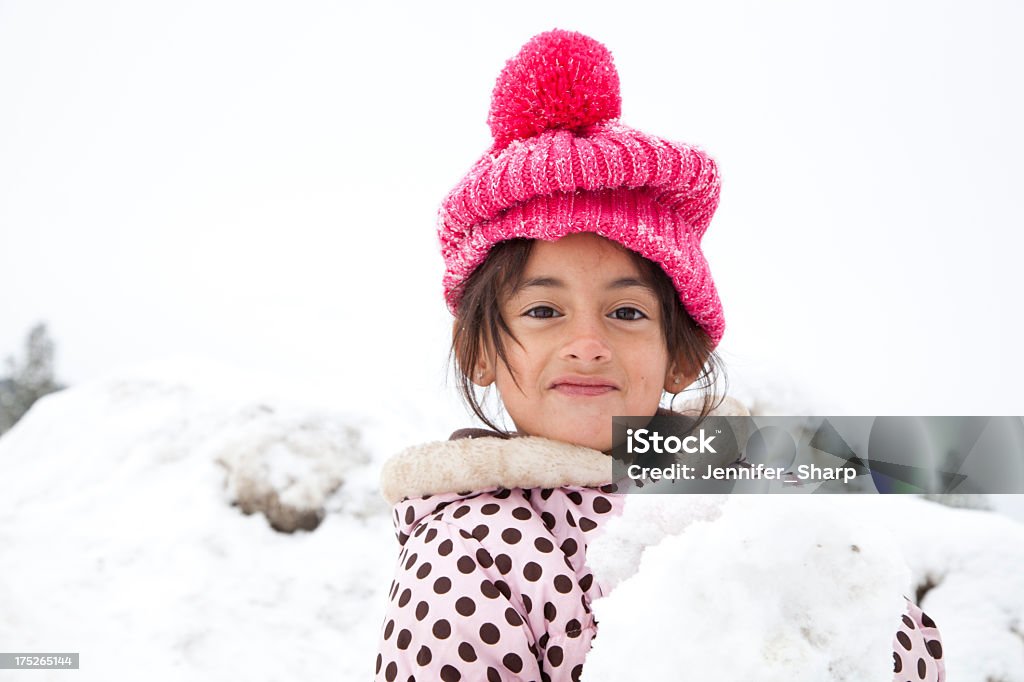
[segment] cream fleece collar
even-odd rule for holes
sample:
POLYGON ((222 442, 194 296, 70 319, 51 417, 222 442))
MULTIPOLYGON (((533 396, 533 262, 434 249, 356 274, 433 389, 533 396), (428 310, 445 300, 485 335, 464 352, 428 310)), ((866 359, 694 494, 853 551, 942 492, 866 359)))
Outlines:
POLYGON ((442 493, 478 490, 497 487, 512 488, 551 488, 570 485, 581 486, 600 486, 612 481, 612 458, 597 450, 538 437, 527 436, 514 438, 484 437, 432 442, 408 448, 392 458, 384 466, 381 476, 381 493, 391 505, 403 499, 442 493))
MULTIPOLYGON (((391 505, 403 499, 433 494, 478 490, 497 487, 512 488, 551 488, 563 486, 599 486, 612 482, 612 458, 599 451, 584 447, 532 436, 513 438, 483 437, 431 442, 406 449, 389 460, 383 467, 380 482, 381 493, 391 505)), ((712 415, 733 416, 750 414, 736 399, 727 398, 712 415)), ((699 408, 697 401, 689 401, 676 411, 684 414, 699 408)))

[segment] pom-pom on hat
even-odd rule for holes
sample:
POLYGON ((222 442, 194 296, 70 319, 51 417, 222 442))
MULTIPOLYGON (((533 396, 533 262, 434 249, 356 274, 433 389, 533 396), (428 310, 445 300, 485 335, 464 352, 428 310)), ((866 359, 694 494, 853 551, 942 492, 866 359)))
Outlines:
POLYGON ((574 232, 592 232, 616 242, 659 264, 672 280, 685 310, 717 345, 725 328, 721 304, 699 244, 718 205, 720 183, 715 161, 695 147, 658 138, 621 124, 619 81, 610 52, 604 45, 580 33, 555 30, 535 36, 505 65, 494 88, 488 122, 495 142, 444 200, 438 215, 438 231, 446 267, 444 278, 445 299, 451 312, 456 314, 465 281, 484 260, 493 245, 515 237, 555 241, 574 232))

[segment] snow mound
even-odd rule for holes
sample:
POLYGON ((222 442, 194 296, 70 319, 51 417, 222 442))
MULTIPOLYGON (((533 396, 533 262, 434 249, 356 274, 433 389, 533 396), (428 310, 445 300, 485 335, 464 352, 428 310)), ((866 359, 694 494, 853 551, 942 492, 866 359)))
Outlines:
MULTIPOLYGON (((364 433, 374 442, 389 442, 389 424, 314 411, 272 400, 261 403, 223 397, 171 382, 121 378, 73 388, 43 398, 0 442, 0 556, 0 642, 5 651, 80 652, 82 667, 72 676, 81 680, 202 680, 365 679, 372 674, 373 655, 396 550, 390 518, 377 490, 377 461, 389 453, 364 452, 364 433), (321 518, 314 533, 301 530, 321 518), (276 532, 292 523, 295 533, 276 532)), ((39 680, 64 680, 66 671, 37 671, 39 680)))
POLYGON ((587 559, 597 579, 616 589, 593 605, 601 627, 584 669, 587 682, 618 679, 886 680, 892 677, 892 640, 904 608, 902 594, 916 602, 939 625, 948 679, 966 682, 1024 682, 1024 525, 991 511, 953 508, 908 495, 835 495, 733 496, 723 505, 718 497, 662 496, 631 495, 621 518, 591 544, 587 559))
MULTIPOLYGON (((692 513, 682 534, 670 534, 643 552, 638 573, 624 580, 611 595, 594 602, 594 609, 601 628, 585 668, 587 682, 626 679, 693 679, 731 681, 744 679, 795 682, 882 680, 891 677, 891 642, 905 605, 901 594, 909 581, 909 572, 897 547, 886 534, 829 506, 817 504, 821 497, 733 497, 724 506, 713 503, 703 507, 705 520, 692 513), (623 652, 647 652, 639 656, 623 652)), ((687 497, 685 509, 702 509, 687 497)))

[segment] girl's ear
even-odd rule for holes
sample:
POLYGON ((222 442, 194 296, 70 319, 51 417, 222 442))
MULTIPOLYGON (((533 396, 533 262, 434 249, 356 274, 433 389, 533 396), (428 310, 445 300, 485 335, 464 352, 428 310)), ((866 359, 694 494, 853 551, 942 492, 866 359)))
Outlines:
MULTIPOLYGON (((489 350, 484 346, 480 351, 474 367, 465 369, 472 372, 469 378, 473 383, 481 387, 485 387, 490 385, 494 382, 496 378, 489 350)), ((458 321, 453 322, 453 341, 458 329, 458 321)), ((459 357, 458 360, 461 367, 466 367, 465 358, 459 357)))
POLYGON ((474 370, 472 378, 473 383, 481 387, 485 387, 491 385, 495 380, 495 373, 490 364, 486 358, 481 358, 474 370))
POLYGON ((671 364, 665 376, 664 389, 666 393, 676 394, 681 392, 695 381, 697 377, 697 372, 692 371, 686 372, 677 369, 684 364, 677 361, 671 364))

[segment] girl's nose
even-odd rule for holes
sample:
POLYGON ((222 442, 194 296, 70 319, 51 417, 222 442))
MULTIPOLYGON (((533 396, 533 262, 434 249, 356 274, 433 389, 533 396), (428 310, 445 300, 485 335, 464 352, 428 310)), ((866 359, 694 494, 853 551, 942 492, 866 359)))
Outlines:
POLYGON ((578 320, 568 326, 568 335, 562 351, 562 358, 567 359, 582 360, 588 362, 597 362, 606 360, 611 357, 611 350, 603 336, 598 324, 584 320, 578 320))

